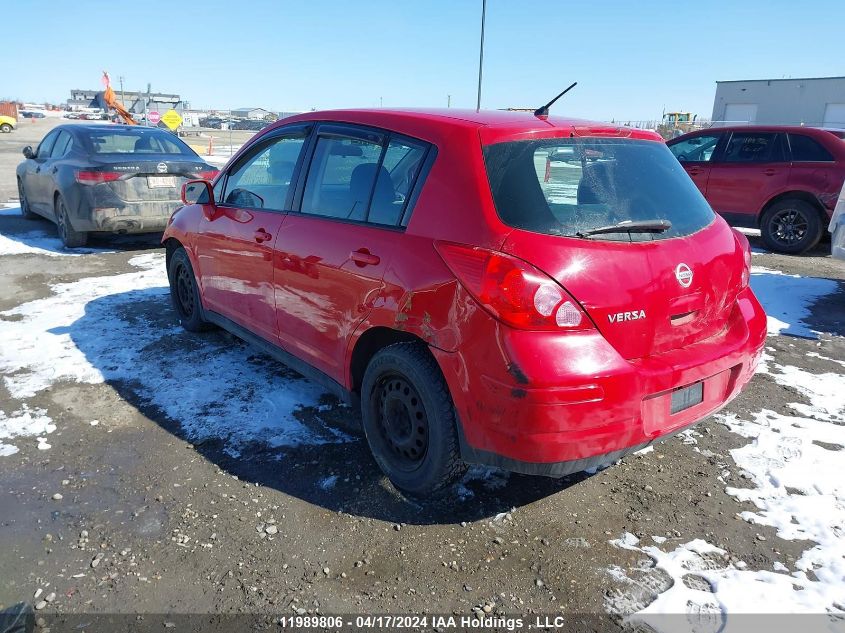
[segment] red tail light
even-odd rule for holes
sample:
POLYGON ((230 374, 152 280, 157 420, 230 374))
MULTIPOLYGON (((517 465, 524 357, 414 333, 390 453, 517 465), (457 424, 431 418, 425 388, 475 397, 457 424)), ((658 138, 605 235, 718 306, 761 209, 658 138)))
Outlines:
POLYGON ((76 181, 81 184, 88 185, 92 185, 119 180, 122 174, 118 172, 100 171, 88 171, 80 170, 76 172, 76 181))
POLYGON ((456 244, 440 242, 435 244, 437 251, 449 268, 485 310, 501 321, 513 327, 528 330, 580 330, 593 329, 593 324, 574 298, 552 278, 524 260, 496 251, 456 244))
POLYGON ((219 172, 219 170, 215 169, 214 170, 202 171, 198 173, 198 177, 201 179, 210 181, 214 179, 219 172))

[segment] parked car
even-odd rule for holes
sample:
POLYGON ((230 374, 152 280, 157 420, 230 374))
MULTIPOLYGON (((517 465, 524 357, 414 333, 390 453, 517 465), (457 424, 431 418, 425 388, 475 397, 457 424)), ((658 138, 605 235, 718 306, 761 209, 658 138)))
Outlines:
POLYGON ((609 463, 664 436, 678 432, 728 403, 752 377, 762 354, 767 318, 749 286, 750 252, 747 240, 715 215, 656 133, 513 112, 363 110, 307 113, 281 120, 249 141, 214 180, 187 182, 183 192, 185 206, 177 210, 163 236, 172 301, 182 325, 193 332, 214 324, 232 332, 327 387, 348 403, 360 403, 365 435, 377 463, 397 488, 411 495, 430 495, 453 483, 468 462, 489 464, 524 473, 558 476, 609 463), (580 160, 554 166, 545 180, 546 157, 568 155, 568 147, 580 160))
POLYGON ((63 118, 67 119, 74 120, 80 119, 81 115, 79 112, 75 112, 71 111, 71 112, 64 113, 63 118))
POLYGON ((43 112, 37 111, 25 111, 23 110, 18 113, 24 118, 44 118, 47 116, 43 112))
POLYGON ((839 192, 845 180, 845 144, 836 132, 805 127, 767 126, 734 126, 702 130, 680 136, 667 142, 670 148, 714 209, 734 226, 758 228, 767 247, 778 252, 800 254, 818 244, 830 219, 839 192))
POLYGON ((4 133, 8 133, 17 127, 17 122, 15 118, 4 115, 0 115, 0 132, 4 133))
POLYGON ((137 233, 162 231, 174 209, 180 205, 181 185, 189 179, 214 176, 216 169, 203 161, 190 147, 174 136, 155 129, 124 125, 70 124, 57 126, 47 134, 35 150, 28 146, 23 150, 26 160, 18 166, 16 174, 22 213, 28 217, 42 216, 55 222, 64 244, 69 247, 83 246, 90 232, 137 233))

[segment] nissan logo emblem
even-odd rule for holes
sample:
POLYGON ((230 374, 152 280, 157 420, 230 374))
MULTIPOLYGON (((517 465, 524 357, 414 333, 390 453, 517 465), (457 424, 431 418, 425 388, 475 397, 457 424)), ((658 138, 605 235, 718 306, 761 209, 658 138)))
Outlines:
POLYGON ((167 165, 163 162, 161 162, 157 165, 157 169, 156 167, 158 173, 167 173, 168 169, 167 165))
POLYGON ((679 263, 675 270, 675 276, 678 282, 682 287, 687 288, 691 285, 693 278, 693 273, 689 266, 684 263, 679 263))

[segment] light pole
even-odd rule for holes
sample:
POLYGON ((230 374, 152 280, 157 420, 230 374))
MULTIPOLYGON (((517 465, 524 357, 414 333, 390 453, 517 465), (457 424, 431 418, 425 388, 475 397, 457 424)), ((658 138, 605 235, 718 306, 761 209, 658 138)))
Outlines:
POLYGON ((480 43, 479 65, 478 80, 477 103, 477 111, 480 111, 481 102, 482 82, 483 62, 484 40, 484 34, 486 11, 486 0, 482 0, 481 34, 480 43))

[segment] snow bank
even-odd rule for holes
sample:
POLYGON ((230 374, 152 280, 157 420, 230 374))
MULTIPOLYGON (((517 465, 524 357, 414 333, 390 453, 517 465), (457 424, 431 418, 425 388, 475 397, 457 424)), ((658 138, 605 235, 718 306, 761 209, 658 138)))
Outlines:
POLYGON ((805 321, 810 315, 810 307, 819 298, 837 291, 838 283, 832 280, 792 275, 758 266, 751 266, 751 287, 763 306, 768 316, 768 335, 786 334, 809 338, 817 338, 817 333, 809 328, 805 321))

